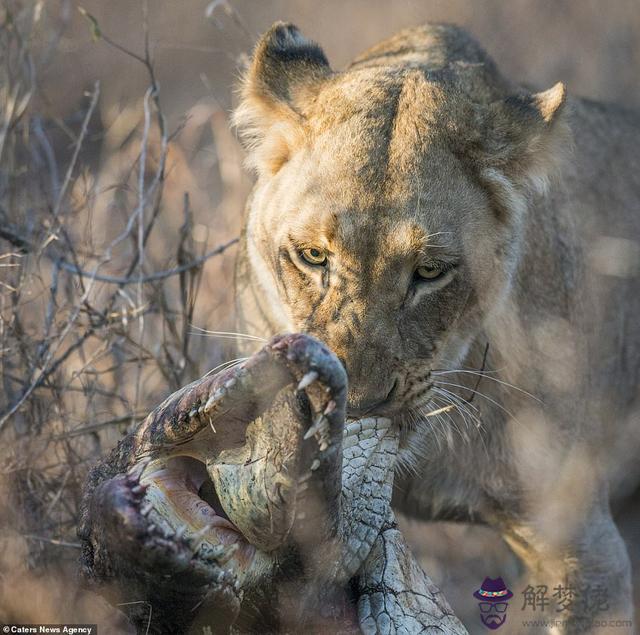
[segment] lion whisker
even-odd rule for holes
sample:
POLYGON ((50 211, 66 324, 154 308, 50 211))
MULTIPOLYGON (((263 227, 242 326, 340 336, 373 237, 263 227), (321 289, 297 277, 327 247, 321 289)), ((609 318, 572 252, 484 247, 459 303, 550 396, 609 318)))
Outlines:
POLYGON ((426 412, 423 412, 423 416, 428 417, 436 416, 442 413, 448 412, 449 411, 454 408, 455 408, 455 404, 448 404, 448 405, 441 407, 438 408, 434 410, 426 412))
MULTIPOLYGON (((440 424, 440 429, 434 424, 441 422, 427 421, 425 420, 420 409, 416 410, 412 408, 411 412, 416 424, 416 428, 420 427, 421 428, 426 427, 429 431, 433 433, 432 437, 435 441, 440 452, 442 448, 440 435, 444 436, 444 429, 440 424)), ((424 445, 423 435, 419 435, 417 440, 424 445)), ((426 456, 425 452, 426 448, 421 448, 422 456, 426 456)), ((428 438, 425 434, 424 438, 428 438)))
POLYGON ((227 370, 232 367, 240 364, 248 359, 248 357, 240 357, 235 359, 224 362, 210 370, 205 373, 204 376, 208 376, 217 371, 222 369, 227 370))
POLYGON ((206 329, 192 325, 195 330, 189 334, 216 337, 222 339, 241 339, 264 342, 266 343, 268 340, 261 337, 249 334, 236 332, 216 331, 206 329))
MULTIPOLYGON (((480 439, 487 461, 490 457, 489 450, 483 433, 484 429, 484 426, 481 420, 477 419, 477 421, 475 428, 476 433, 477 432, 476 436, 480 439)), ((448 414, 446 416, 451 420, 454 418, 448 414)))
POLYGON ((432 423, 423 421, 412 408, 405 413, 406 417, 410 419, 410 427, 415 435, 409 436, 407 446, 398 454, 396 468, 401 473, 417 475, 419 466, 419 459, 427 457, 426 449, 424 447, 424 438, 435 438, 440 452, 440 441, 436 430, 432 423), (432 437, 428 435, 419 434, 420 428, 425 425, 434 433, 432 437))
MULTIPOLYGON (((450 402, 469 409, 469 413, 471 414, 471 410, 474 411, 478 416, 480 413, 479 409, 476 406, 472 404, 470 400, 466 399, 460 395, 458 395, 451 391, 441 388, 439 390, 444 390, 447 394, 451 396, 450 402)), ((434 381, 433 384, 439 386, 452 385, 445 382, 434 381)))
MULTIPOLYGON (((450 382, 446 382, 434 381, 434 384, 438 384, 440 386, 450 386, 454 387, 476 394, 480 397, 485 399, 496 406, 502 410, 512 418, 516 421, 516 418, 514 414, 497 401, 485 394, 480 391, 458 384, 450 382)), ((465 402, 470 405, 468 401, 465 402)))
POLYGON ((440 376, 445 375, 463 373, 482 377, 495 382, 499 384, 518 391, 523 394, 537 401, 542 404, 543 403, 541 399, 529 392, 515 385, 488 375, 485 373, 492 372, 498 372, 496 371, 486 371, 480 372, 475 370, 457 369, 456 370, 432 371, 432 375, 440 376))
MULTIPOLYGON (((468 421, 464 419, 467 427, 469 427, 472 431, 477 432, 477 436, 480 438, 486 458, 489 458, 489 451, 483 434, 484 426, 482 421, 472 413, 467 411, 467 415, 471 417, 475 420, 475 426, 470 426, 468 421)), ((438 397, 434 397, 434 403, 443 402, 454 406, 454 409, 460 411, 462 407, 458 404, 452 404, 451 401, 452 392, 446 391, 446 393, 438 397)), ((449 411, 444 414, 452 425, 456 426, 455 419, 449 411)), ((467 437, 466 441, 469 445, 471 440, 467 437)))
POLYGON ((461 441, 464 443, 468 441, 468 440, 462 432, 457 424, 454 419, 450 416, 448 417, 449 423, 448 426, 446 422, 442 416, 438 415, 436 417, 445 433, 448 445, 450 449, 454 449, 454 441, 452 433, 452 429, 456 431, 460 437, 461 441))
MULTIPOLYGON (((475 426, 472 425, 473 421, 479 422, 478 418, 461 404, 456 403, 455 396, 451 393, 443 395, 440 393, 445 403, 453 404, 455 408, 461 415, 465 428, 471 429, 475 426), (468 422, 470 417, 472 423, 468 422)), ((456 428, 459 428, 453 416, 449 415, 449 419, 456 428)), ((462 440, 467 443, 469 440, 467 435, 460 432, 462 440)), ((440 392, 441 389, 434 389, 440 392)), ((448 393, 448 390, 443 392, 448 393)))
POLYGON ((467 418, 466 420, 467 415, 475 423, 475 427, 481 426, 481 422, 478 416, 468 408, 472 408, 478 412, 476 408, 452 392, 445 389, 444 388, 434 387, 434 389, 445 401, 445 403, 453 404, 463 417, 466 425, 469 425, 467 418))

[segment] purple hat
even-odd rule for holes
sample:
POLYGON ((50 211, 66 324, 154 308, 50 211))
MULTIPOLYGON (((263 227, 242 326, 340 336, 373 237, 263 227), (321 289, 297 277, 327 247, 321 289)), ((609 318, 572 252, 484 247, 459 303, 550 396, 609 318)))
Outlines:
POLYGON ((473 596, 480 600, 491 602, 504 602, 513 597, 513 593, 507 588, 502 578, 501 577, 493 579, 486 577, 483 582, 480 589, 474 592, 473 596))

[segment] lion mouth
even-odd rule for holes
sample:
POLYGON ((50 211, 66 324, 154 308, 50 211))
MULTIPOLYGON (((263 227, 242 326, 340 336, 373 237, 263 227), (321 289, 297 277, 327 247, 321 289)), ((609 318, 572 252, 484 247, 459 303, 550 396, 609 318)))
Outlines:
POLYGON ((378 400, 363 404, 351 402, 347 402, 347 418, 351 420, 355 420, 378 416, 383 417, 392 418, 400 412, 402 408, 402 402, 398 399, 400 390, 399 387, 399 380, 395 379, 392 385, 385 396, 378 400))

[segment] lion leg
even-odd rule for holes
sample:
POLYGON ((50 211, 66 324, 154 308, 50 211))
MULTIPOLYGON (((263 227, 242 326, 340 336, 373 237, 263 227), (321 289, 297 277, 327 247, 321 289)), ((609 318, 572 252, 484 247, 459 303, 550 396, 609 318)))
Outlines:
POLYGON ((615 625, 615 633, 631 633, 633 614, 630 561, 624 542, 608 509, 598 509, 591 512, 579 525, 570 537, 559 544, 550 538, 548 534, 535 529, 533 523, 509 528, 503 536, 529 568, 532 575, 530 586, 544 585, 547 591, 546 596, 550 601, 544 614, 540 614, 542 618, 557 620, 554 632, 569 635, 581 633, 606 633, 615 625))

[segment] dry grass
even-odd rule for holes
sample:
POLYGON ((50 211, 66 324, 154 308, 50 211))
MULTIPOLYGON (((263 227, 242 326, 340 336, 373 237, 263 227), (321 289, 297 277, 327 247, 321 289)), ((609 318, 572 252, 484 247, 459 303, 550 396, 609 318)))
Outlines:
POLYGON ((196 328, 221 327, 229 320, 231 261, 228 255, 236 241, 241 205, 248 188, 241 171, 241 158, 224 112, 213 99, 201 99, 173 129, 165 119, 149 43, 146 14, 141 19, 143 54, 131 52, 103 34, 100 45, 111 49, 110 55, 130 57, 145 70, 148 86, 139 102, 125 105, 105 126, 98 113, 101 89, 98 81, 84 96, 80 109, 63 119, 46 116, 38 107, 39 80, 61 43, 61 32, 49 23, 48 9, 40 2, 6 3, 0 32, 3 116, 0 144, 2 171, 0 186, 0 267, 0 343, 3 391, 0 413, 2 499, 1 552, 5 554, 4 570, 12 572, 2 580, 2 618, 31 622, 70 618, 58 614, 59 596, 48 592, 52 579, 75 562, 78 547, 75 532, 82 483, 88 464, 102 454, 164 396, 216 365, 227 353, 219 340, 203 338, 196 328), (23 602, 26 596, 38 599, 36 604, 23 602))
MULTIPOLYGON (((82 480, 89 463, 99 457, 164 396, 226 359, 224 340, 202 337, 195 327, 225 330, 230 326, 232 261, 243 202, 251 184, 241 169, 241 151, 227 125, 232 83, 257 34, 277 19, 290 19, 324 44, 337 67, 367 45, 401 27, 429 19, 457 21, 470 27, 509 73, 543 87, 563 79, 573 92, 639 105, 640 16, 636 2, 561 1, 435 0, 427 2, 365 0, 314 2, 310 0, 148 2, 89 0, 83 15, 71 0, 5 0, 0 9, 0 381, 0 619, 20 621, 113 620, 107 609, 79 593, 72 580, 77 552, 75 529, 82 480)), ((489 531, 458 528, 431 533, 430 553, 424 556, 434 579, 463 606, 471 584, 494 572, 517 574, 517 565, 489 531)))

